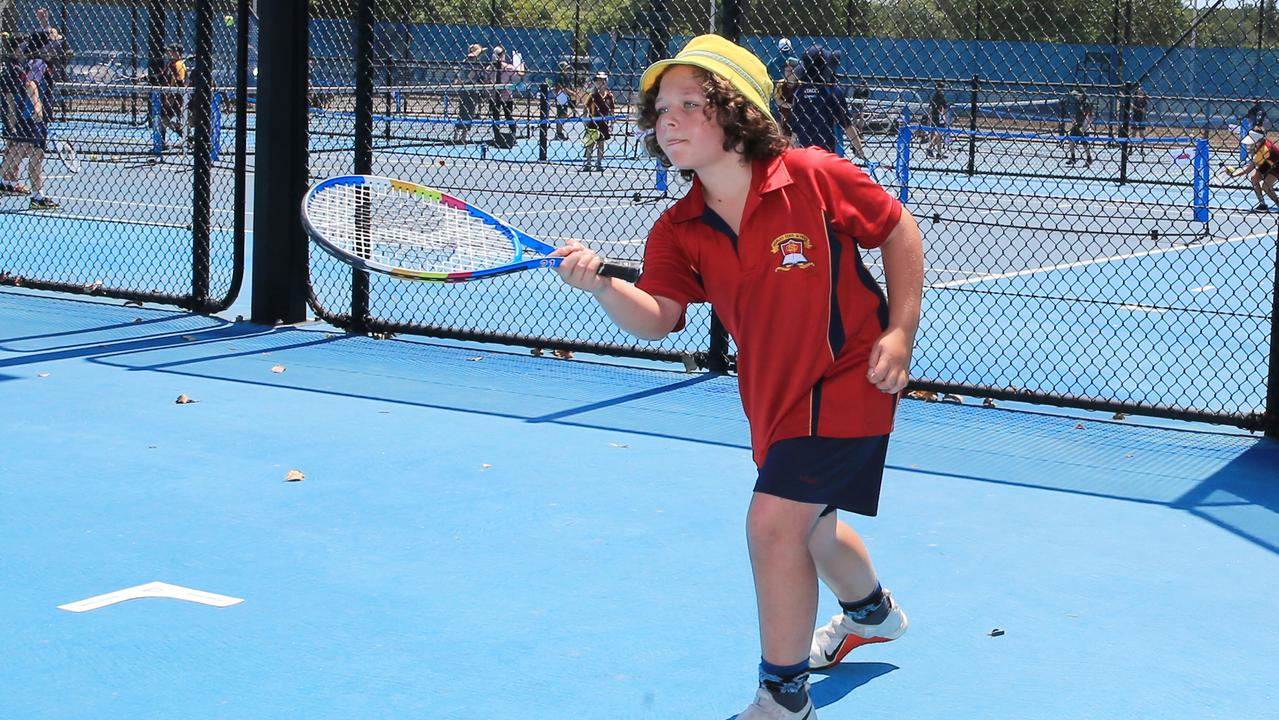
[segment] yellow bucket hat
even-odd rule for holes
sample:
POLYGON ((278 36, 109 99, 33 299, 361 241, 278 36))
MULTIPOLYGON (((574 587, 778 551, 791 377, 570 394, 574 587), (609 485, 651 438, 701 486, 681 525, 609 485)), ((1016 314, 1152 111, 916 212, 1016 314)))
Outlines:
POLYGON ((748 50, 718 35, 705 33, 689 41, 675 57, 659 61, 649 66, 642 75, 640 82, 640 92, 646 92, 656 83, 664 69, 673 65, 689 65, 697 67, 725 78, 751 102, 768 117, 772 117, 769 102, 773 92, 773 84, 763 63, 748 50))

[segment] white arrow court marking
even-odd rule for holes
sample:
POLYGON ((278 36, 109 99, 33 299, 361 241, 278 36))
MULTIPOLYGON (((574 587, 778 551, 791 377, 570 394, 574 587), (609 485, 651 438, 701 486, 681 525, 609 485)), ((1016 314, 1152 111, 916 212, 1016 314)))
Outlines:
POLYGON ((217 607, 226 607, 243 602, 243 598, 237 598, 157 581, 99 595, 58 606, 59 609, 77 613, 90 611, 114 604, 140 598, 167 598, 187 601, 217 607))

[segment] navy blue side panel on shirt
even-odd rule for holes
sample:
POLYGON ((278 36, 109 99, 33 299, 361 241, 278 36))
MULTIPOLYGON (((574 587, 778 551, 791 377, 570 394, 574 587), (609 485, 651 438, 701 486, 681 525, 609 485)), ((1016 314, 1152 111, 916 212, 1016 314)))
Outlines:
POLYGON ((809 435, 813 437, 819 436, 818 428, 822 398, 824 380, 818 380, 811 392, 811 411, 809 435))
POLYGON ((887 329, 889 321, 889 311, 886 298, 878 283, 866 267, 862 259, 860 249, 854 246, 854 250, 858 253, 856 266, 859 278, 865 287, 876 295, 878 301, 877 314, 881 328, 887 329))
POLYGON ((842 254, 842 247, 835 234, 828 220, 826 230, 829 249, 831 270, 830 311, 828 338, 834 358, 838 358, 846 342, 846 338, 839 301, 840 265, 842 254))

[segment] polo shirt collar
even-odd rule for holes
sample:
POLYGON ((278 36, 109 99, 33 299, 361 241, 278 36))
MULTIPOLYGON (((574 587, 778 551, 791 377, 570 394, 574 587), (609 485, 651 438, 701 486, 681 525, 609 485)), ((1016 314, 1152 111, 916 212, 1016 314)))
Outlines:
MULTIPOLYGON (((783 160, 783 154, 772 158, 753 161, 751 194, 746 203, 746 214, 749 214, 760 195, 792 184, 792 179, 783 160)), ((700 179, 694 175, 693 184, 688 193, 671 208, 671 220, 677 223, 700 219, 705 211, 705 201, 700 179)))

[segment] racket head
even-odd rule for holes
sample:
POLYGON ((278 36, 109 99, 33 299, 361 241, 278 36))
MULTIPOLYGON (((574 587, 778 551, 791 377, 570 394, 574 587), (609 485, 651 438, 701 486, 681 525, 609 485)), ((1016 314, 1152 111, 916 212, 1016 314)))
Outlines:
POLYGON ((66 170, 72 173, 77 173, 81 171, 82 166, 78 153, 70 142, 60 138, 50 138, 51 149, 57 157, 66 170))
POLYGON ((404 279, 432 282, 460 282, 553 264, 552 259, 526 258, 525 253, 549 253, 553 248, 520 232, 465 201, 433 188, 407 181, 368 175, 345 175, 325 179, 309 189, 302 201, 302 222, 309 235, 328 253, 355 267, 404 279))

